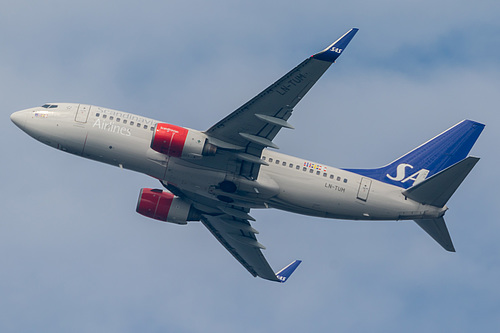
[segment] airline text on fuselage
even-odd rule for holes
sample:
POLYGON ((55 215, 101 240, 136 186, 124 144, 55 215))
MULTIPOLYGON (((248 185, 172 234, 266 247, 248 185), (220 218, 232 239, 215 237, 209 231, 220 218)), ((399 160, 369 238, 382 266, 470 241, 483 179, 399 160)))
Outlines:
POLYGON ((126 136, 131 136, 130 128, 123 126, 118 125, 114 122, 106 122, 98 118, 97 118, 94 123, 92 127, 96 127, 102 130, 119 134, 126 136))
POLYGON ((139 123, 151 126, 153 126, 157 123, 154 120, 142 117, 136 116, 138 115, 130 114, 125 112, 121 112, 104 108, 98 107, 98 112, 105 114, 109 116, 113 116, 116 118, 120 118, 125 119, 129 121, 133 121, 139 123))

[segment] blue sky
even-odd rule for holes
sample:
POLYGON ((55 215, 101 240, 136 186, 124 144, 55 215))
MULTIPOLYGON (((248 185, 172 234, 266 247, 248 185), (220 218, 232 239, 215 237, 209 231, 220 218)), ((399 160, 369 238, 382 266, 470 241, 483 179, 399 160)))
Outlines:
POLYGON ((207 332, 303 331, 370 332, 497 332, 500 325, 500 235, 497 168, 500 118, 498 114, 500 79, 500 4, 496 1, 412 1, 406 2, 256 1, 252 2, 204 1, 21 1, 3 4, 1 13, 0 91, 3 106, 2 139, 2 218, 0 224, 0 332, 207 332), (301 102, 290 121, 297 129, 280 133, 275 141, 283 152, 337 167, 374 167, 385 164, 466 117, 487 124, 471 154, 483 157, 449 203, 446 219, 458 253, 446 253, 412 222, 373 223, 324 220, 272 210, 252 212, 267 259, 276 270, 297 257, 304 262, 285 285, 252 278, 199 223, 180 226, 151 221, 134 212, 140 187, 158 187, 155 179, 59 152, 24 135, 8 118, 11 112, 49 102, 77 102, 104 106, 203 130, 237 108, 310 55, 324 48, 353 26, 361 29, 345 52, 301 102))

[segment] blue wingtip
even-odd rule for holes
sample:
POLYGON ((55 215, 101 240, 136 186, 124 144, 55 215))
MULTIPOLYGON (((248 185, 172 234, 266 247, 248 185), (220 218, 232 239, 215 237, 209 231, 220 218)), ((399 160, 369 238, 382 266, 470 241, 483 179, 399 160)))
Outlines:
POLYGON ((280 281, 282 283, 286 282, 287 280, 295 270, 300 264, 303 261, 299 260, 296 260, 291 263, 276 273, 276 276, 280 281))
POLYGON ((358 31, 358 28, 352 28, 335 42, 322 51, 312 56, 315 59, 331 62, 333 63, 342 53, 345 48, 349 43, 358 31))

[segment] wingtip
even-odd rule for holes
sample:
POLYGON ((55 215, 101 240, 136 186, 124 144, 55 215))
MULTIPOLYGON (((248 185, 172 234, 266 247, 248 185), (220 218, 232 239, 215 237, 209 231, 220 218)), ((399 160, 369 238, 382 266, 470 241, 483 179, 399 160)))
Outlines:
POLYGON ((352 28, 324 50, 312 56, 315 59, 321 60, 333 63, 339 57, 350 42, 354 36, 355 36, 359 29, 357 28, 352 28))
POLYGON ((282 283, 286 282, 291 275, 301 263, 303 261, 299 260, 294 260, 294 261, 276 273, 276 276, 278 280, 282 283))

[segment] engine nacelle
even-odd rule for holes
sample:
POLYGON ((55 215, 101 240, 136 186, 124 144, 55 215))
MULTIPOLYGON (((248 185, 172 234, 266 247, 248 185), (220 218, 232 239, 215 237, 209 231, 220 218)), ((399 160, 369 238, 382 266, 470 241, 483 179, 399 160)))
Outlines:
POLYGON ((142 215, 158 220, 166 222, 170 222, 178 224, 187 224, 187 221, 199 221, 199 215, 197 211, 192 208, 191 204, 169 192, 157 189, 143 188, 140 193, 137 205, 136 211, 142 215))
POLYGON ((153 137, 151 143, 151 148, 156 151, 173 157, 178 157, 187 159, 200 158, 203 156, 215 155, 217 147, 207 142, 207 136, 199 131, 191 130, 181 127, 164 123, 158 123, 155 128, 153 137))

